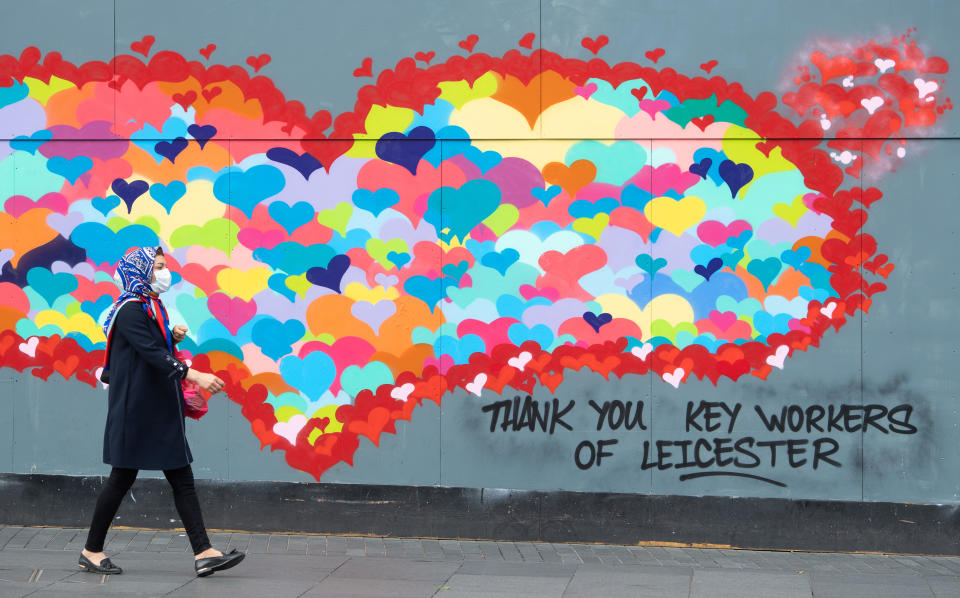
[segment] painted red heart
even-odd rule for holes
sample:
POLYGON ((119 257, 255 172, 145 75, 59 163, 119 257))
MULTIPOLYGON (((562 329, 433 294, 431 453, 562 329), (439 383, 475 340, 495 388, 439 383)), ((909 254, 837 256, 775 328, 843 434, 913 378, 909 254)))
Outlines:
POLYGON ((356 69, 354 69, 353 74, 354 77, 368 77, 372 76, 372 57, 367 57, 362 60, 361 66, 356 69))
POLYGON ((705 131, 706 128, 715 121, 715 117, 711 114, 709 114, 702 117, 691 118, 691 123, 698 127, 701 131, 705 131))
POLYGON ((246 59, 246 63, 253 68, 255 73, 259 72, 260 69, 265 66, 271 61, 271 55, 264 53, 257 56, 250 56, 246 59))
POLYGON ((457 45, 468 52, 472 52, 475 46, 479 39, 479 36, 475 34, 470 34, 465 40, 461 40, 457 45))
POLYGON ((211 55, 217 48, 216 44, 211 43, 198 51, 205 59, 209 60, 211 55))
POLYGON ((209 89, 205 89, 201 92, 204 98, 208 103, 214 98, 221 94, 222 90, 220 86, 216 86, 209 89))
POLYGON ((600 35, 595 38, 585 37, 581 40, 581 45, 596 56, 600 50, 609 43, 609 38, 605 35, 600 35))
POLYGON ((656 64, 660 58, 665 54, 665 50, 662 48, 656 48, 656 49, 645 52, 645 56, 650 60, 656 64))
POLYGON ((430 51, 428 52, 417 52, 414 56, 416 60, 421 61, 428 65, 435 56, 435 51, 430 51))
POLYGON ((148 56, 151 48, 155 41, 155 37, 152 35, 146 35, 141 40, 131 43, 130 47, 132 51, 139 53, 146 57, 148 56))
POLYGON ((708 74, 718 65, 718 61, 714 59, 700 64, 700 68, 708 74))
POLYGON ((644 96, 647 94, 648 88, 646 86, 635 89, 632 89, 631 92, 632 95, 637 98, 638 102, 643 100, 644 96))
POLYGON ((518 45, 524 48, 531 49, 536 35, 532 32, 528 32, 519 40, 518 45))
POLYGON ((181 106, 185 111, 198 97, 196 91, 191 90, 184 93, 177 93, 172 95, 173 101, 181 106))

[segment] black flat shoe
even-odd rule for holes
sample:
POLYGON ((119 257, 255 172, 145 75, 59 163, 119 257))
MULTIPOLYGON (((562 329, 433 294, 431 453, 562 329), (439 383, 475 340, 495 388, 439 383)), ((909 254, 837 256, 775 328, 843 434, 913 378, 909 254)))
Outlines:
POLYGON ((225 570, 233 567, 241 562, 246 554, 234 549, 228 553, 221 556, 205 558, 195 560, 195 569, 198 576, 203 577, 208 576, 217 571, 225 570))
POLYGON ((94 573, 111 575, 118 574, 122 574, 123 570, 119 567, 115 565, 106 557, 102 559, 99 565, 95 564, 82 554, 81 554, 77 565, 83 570, 94 573))

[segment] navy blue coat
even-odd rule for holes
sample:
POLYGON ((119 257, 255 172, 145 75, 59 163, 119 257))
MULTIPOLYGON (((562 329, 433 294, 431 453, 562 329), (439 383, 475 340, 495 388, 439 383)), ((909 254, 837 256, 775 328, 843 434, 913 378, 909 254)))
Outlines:
POLYGON ((119 309, 114 319, 110 349, 108 412, 104 435, 103 462, 116 467, 153 470, 177 469, 192 463, 192 455, 186 439, 181 381, 187 374, 187 366, 175 358, 167 348, 163 335, 157 323, 145 313, 140 303, 128 302, 119 309))

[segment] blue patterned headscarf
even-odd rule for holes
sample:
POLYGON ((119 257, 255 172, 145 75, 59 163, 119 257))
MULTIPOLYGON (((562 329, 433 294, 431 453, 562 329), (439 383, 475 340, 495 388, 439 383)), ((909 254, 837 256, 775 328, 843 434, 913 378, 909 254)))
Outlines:
POLYGON ((129 300, 141 300, 149 302, 151 297, 157 297, 157 293, 151 288, 150 281, 157 253, 155 247, 141 247, 127 253, 120 261, 117 266, 117 273, 120 277, 123 288, 123 292, 113 304, 103 326, 104 333, 109 338, 111 325, 118 309, 129 300))

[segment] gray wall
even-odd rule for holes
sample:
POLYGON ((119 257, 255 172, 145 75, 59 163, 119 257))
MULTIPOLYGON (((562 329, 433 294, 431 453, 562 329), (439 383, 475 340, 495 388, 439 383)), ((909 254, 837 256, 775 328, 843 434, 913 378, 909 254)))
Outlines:
MULTIPOLYGON (((909 157, 877 184, 885 197, 872 207, 866 228, 897 267, 867 313, 858 312, 838 333, 827 332, 819 347, 791 356, 784 371, 774 371, 765 381, 747 375, 735 382, 690 380, 676 390, 653 375, 604 378, 588 371, 568 372, 556 393, 537 385, 532 398, 576 403, 565 420, 574 430, 557 429, 555 433, 491 430, 491 414, 481 408, 502 398, 488 391, 480 398, 461 390, 445 395, 441 407, 427 401, 376 446, 362 435, 352 465, 340 463, 323 474, 323 482, 452 486, 937 503, 960 503, 960 428, 956 301, 957 131, 960 121, 948 111, 930 138, 909 140, 909 157), (644 443, 703 438, 808 440, 806 458, 818 438, 831 438, 837 445, 832 464, 790 466, 782 446, 774 466, 765 452, 760 467, 744 471, 769 481, 738 477, 680 478, 701 468, 643 468, 644 443), (763 428, 755 409, 841 405, 911 406, 914 435, 878 431, 773 433, 763 428), (742 406, 735 428, 703 433, 684 429, 686 405, 703 401, 742 406), (597 415, 587 402, 643 401, 645 430, 597 430, 597 415), (578 468, 575 450, 582 441, 614 440, 601 464, 578 468)), ((497 56, 514 47, 524 32, 537 32, 536 44, 564 55, 588 58, 580 38, 606 33, 611 40, 600 56, 609 62, 643 62, 643 52, 660 46, 668 50, 658 65, 697 75, 700 63, 711 58, 720 62, 714 73, 741 83, 750 94, 790 89, 795 59, 827 43, 888 37, 914 25, 925 47, 955 64, 960 54, 955 28, 960 11, 954 3, 934 0, 914 1, 769 3, 752 1, 679 3, 613 0, 387 2, 378 0, 343 2, 286 1, 268 4, 236 0, 140 2, 38 0, 4 4, 0 33, 0 53, 18 54, 27 45, 61 53, 74 62, 110 59, 147 33, 157 36, 155 48, 173 50, 193 59, 199 46, 217 43, 216 61, 242 65, 248 55, 269 52, 273 61, 263 70, 288 97, 303 100, 308 113, 325 108, 336 114, 353 107, 359 82, 351 74, 366 56, 373 58, 374 70, 420 51, 434 49, 437 62, 459 51, 456 43, 472 32, 481 36, 477 50, 497 56)), ((99 461, 107 393, 54 375, 45 381, 7 367, 0 374, 0 470, 17 473, 104 474, 109 469, 99 461)), ((208 416, 187 426, 198 477, 239 480, 313 481, 313 477, 286 464, 282 452, 261 449, 238 405, 221 396, 214 399, 208 416)), ((946 92, 958 90, 947 75, 946 92)))

